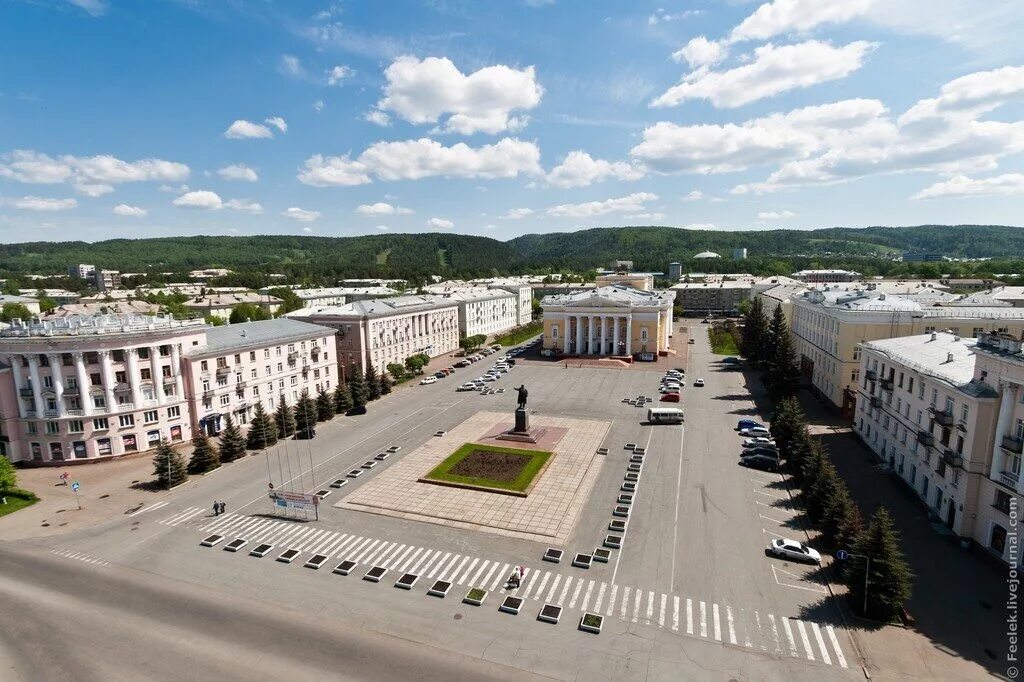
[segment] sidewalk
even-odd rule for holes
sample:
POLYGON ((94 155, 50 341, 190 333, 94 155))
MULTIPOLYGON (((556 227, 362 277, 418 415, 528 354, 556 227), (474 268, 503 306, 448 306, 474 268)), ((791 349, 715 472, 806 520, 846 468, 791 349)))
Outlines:
POLYGON ((861 445, 849 427, 807 393, 800 394, 813 433, 820 436, 867 521, 878 505, 888 507, 903 541, 904 551, 917 578, 907 609, 916 620, 914 628, 880 627, 856 620, 852 625, 854 634, 866 654, 869 672, 877 679, 972 680, 1006 676, 1007 647, 1005 602, 1007 598, 1006 575, 987 561, 961 548, 955 540, 934 531, 925 511, 916 501, 916 496, 888 474, 875 472, 871 453, 861 445))

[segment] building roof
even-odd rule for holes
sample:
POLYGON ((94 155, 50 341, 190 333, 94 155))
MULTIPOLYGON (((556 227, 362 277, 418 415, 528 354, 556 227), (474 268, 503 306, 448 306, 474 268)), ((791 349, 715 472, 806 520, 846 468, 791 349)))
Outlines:
POLYGON ((408 295, 382 299, 369 299, 338 306, 304 308, 287 314, 289 318, 309 317, 314 318, 340 317, 345 318, 368 318, 383 317, 457 307, 456 301, 433 296, 408 295))
POLYGON ((244 303, 278 305, 282 303, 281 299, 271 296, 254 292, 247 291, 234 293, 216 293, 191 299, 184 302, 185 306, 191 308, 215 308, 232 307, 244 303))
POLYGON ((695 254, 692 258, 697 259, 720 258, 721 256, 717 253, 709 251, 705 251, 695 254))
POLYGON ((673 290, 700 289, 708 290, 715 289, 743 289, 748 290, 752 288, 752 283, 748 281, 725 280, 723 281, 690 282, 675 284, 669 288, 673 290))
POLYGON ((122 300, 109 302, 97 301, 62 305, 47 313, 40 315, 41 319, 50 319, 71 317, 81 315, 88 316, 114 314, 152 315, 158 313, 160 309, 159 305, 137 300, 130 301, 122 300))
POLYGON ((882 354, 899 364, 913 369, 932 378, 943 382, 964 393, 975 397, 994 398, 997 394, 989 384, 973 380, 976 359, 973 351, 977 341, 972 338, 961 337, 947 332, 933 332, 923 334, 866 342, 860 345, 882 354))
POLYGON ((206 326, 204 321, 200 319, 179 320, 170 315, 102 314, 100 315, 76 315, 48 320, 30 320, 11 325, 0 332, 0 337, 13 338, 78 336, 91 335, 126 335, 143 332, 168 330, 173 328, 196 327, 198 331, 206 326))
POLYGON ((552 294, 544 297, 541 302, 541 306, 571 306, 584 305, 588 302, 599 299, 610 300, 624 306, 637 307, 660 306, 666 302, 670 304, 674 299, 674 293, 641 290, 621 285, 616 284, 596 288, 590 291, 583 291, 564 294, 552 294))
POLYGON ((332 336, 337 333, 334 329, 285 317, 275 319, 219 326, 208 328, 206 336, 206 345, 192 348, 186 351, 187 357, 202 357, 293 342, 320 336, 332 336))
POLYGON ((806 285, 800 283, 798 284, 781 284, 770 288, 760 293, 760 295, 768 298, 782 302, 788 301, 798 296, 807 290, 806 285))
POLYGON ((814 275, 837 274, 853 276, 860 276, 860 273, 853 271, 848 271, 840 269, 806 269, 793 273, 793 277, 799 278, 814 275))
POLYGON ((0 306, 8 304, 19 304, 23 305, 30 304, 38 304, 38 300, 30 297, 0 294, 0 306))
POLYGON ((783 285, 798 286, 802 288, 806 286, 804 282, 793 278, 781 275, 776 275, 756 280, 754 284, 759 286, 770 285, 783 285))

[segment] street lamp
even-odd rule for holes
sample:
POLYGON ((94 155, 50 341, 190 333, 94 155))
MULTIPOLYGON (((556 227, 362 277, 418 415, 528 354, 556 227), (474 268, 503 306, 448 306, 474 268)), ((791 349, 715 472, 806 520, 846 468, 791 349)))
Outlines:
POLYGON ((865 571, 864 588, 863 612, 866 617, 867 613, 868 599, 867 600, 869 580, 871 557, 867 555, 863 555, 851 553, 845 550, 838 550, 835 557, 842 562, 849 558, 860 558, 866 561, 865 571))

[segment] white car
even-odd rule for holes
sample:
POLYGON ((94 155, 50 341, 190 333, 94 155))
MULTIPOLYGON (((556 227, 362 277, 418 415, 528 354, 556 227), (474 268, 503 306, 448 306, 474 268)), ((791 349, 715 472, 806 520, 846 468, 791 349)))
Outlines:
POLYGON ((456 390, 461 392, 462 391, 473 391, 477 389, 477 386, 473 383, 465 383, 459 386, 456 390))
POLYGON ((702 378, 698 378, 694 383, 695 388, 696 387, 704 387, 705 383, 703 379, 702 378))
POLYGON ((739 433, 741 436, 752 437, 768 437, 771 435, 769 429, 762 427, 753 427, 740 430, 739 433))
POLYGON ((659 391, 660 394, 674 393, 678 393, 681 387, 677 384, 666 384, 661 387, 659 391))
POLYGON ((426 385, 433 384, 437 382, 437 378, 433 376, 429 376, 424 378, 419 381, 420 385, 426 385))
POLYGON ((482 381, 489 382, 493 382, 497 380, 497 377, 493 375, 488 374, 481 378, 482 381))
POLYGON ((768 551, 772 554, 778 557, 795 561, 820 565, 821 561, 821 555, 814 549, 797 541, 789 539, 775 539, 768 546, 768 551))
POLYGON ((759 447, 763 446, 768 447, 775 447, 776 443, 772 438, 762 436, 746 439, 743 443, 744 448, 755 447, 759 447))

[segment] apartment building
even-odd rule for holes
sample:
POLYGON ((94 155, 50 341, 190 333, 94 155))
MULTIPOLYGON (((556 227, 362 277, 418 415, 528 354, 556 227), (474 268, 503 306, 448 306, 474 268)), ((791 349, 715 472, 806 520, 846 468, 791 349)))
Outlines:
POLYGON ((503 289, 496 289, 461 286, 442 283, 425 287, 426 291, 444 300, 453 302, 458 305, 459 329, 463 336, 483 335, 489 337, 506 331, 519 325, 520 296, 503 289))
POLYGON ((654 276, 650 273, 644 273, 620 271, 612 273, 598 274, 595 279, 595 283, 598 288, 608 286, 619 285, 645 291, 650 291, 654 289, 654 276))
POLYGON ((62 289, 52 288, 45 288, 43 289, 19 289, 19 295, 25 297, 37 299, 44 297, 51 299, 58 305, 62 305, 75 303, 79 301, 81 297, 78 293, 62 289))
POLYGON ((512 294, 515 298, 517 326, 526 325, 532 321, 533 313, 533 289, 529 282, 518 279, 493 279, 482 283, 489 289, 506 291, 512 294))
POLYGON ((749 281, 731 281, 678 283, 670 288, 675 294, 677 302, 681 303, 683 310, 690 314, 704 314, 708 313, 730 315, 738 314, 740 305, 744 301, 751 298, 752 286, 749 281))
POLYGON ((808 283, 821 283, 852 282, 861 278, 861 274, 854 271, 848 271, 836 269, 813 269, 809 270, 804 270, 792 273, 792 277, 808 283))
POLYGON ((195 297, 187 301, 183 305, 198 315, 204 317, 209 316, 227 320, 236 306, 243 304, 252 304, 261 308, 269 314, 273 314, 281 307, 282 299, 249 291, 234 293, 209 293, 195 297))
POLYGON ((40 308, 38 299, 28 297, 0 294, 0 307, 10 304, 15 305, 23 305, 31 314, 40 314, 40 308))
POLYGON ((862 342, 946 330, 965 337, 976 337, 987 331, 1009 331, 1018 335, 1024 327, 1024 310, 1010 307, 959 306, 922 304, 907 296, 897 296, 875 291, 856 290, 852 291, 811 289, 791 298, 791 330, 802 373, 817 393, 828 400, 848 418, 853 418, 860 360, 858 344, 862 342))
POLYGON ((304 320, 336 330, 335 344, 337 361, 344 372, 353 364, 363 372, 371 363, 378 372, 385 372, 388 364, 402 363, 411 355, 423 353, 433 357, 453 352, 459 348, 459 307, 456 302, 433 296, 401 296, 386 299, 358 301, 341 306, 322 308, 307 308, 289 313, 288 318, 304 320))
POLYGON ((335 329, 289 318, 210 327, 205 331, 205 342, 188 349, 184 355, 186 384, 192 430, 214 435, 221 431, 229 413, 237 424, 247 425, 257 404, 261 404, 270 413, 278 407, 282 398, 290 405, 294 405, 304 391, 315 397, 321 388, 331 391, 338 381, 335 336, 335 329))

